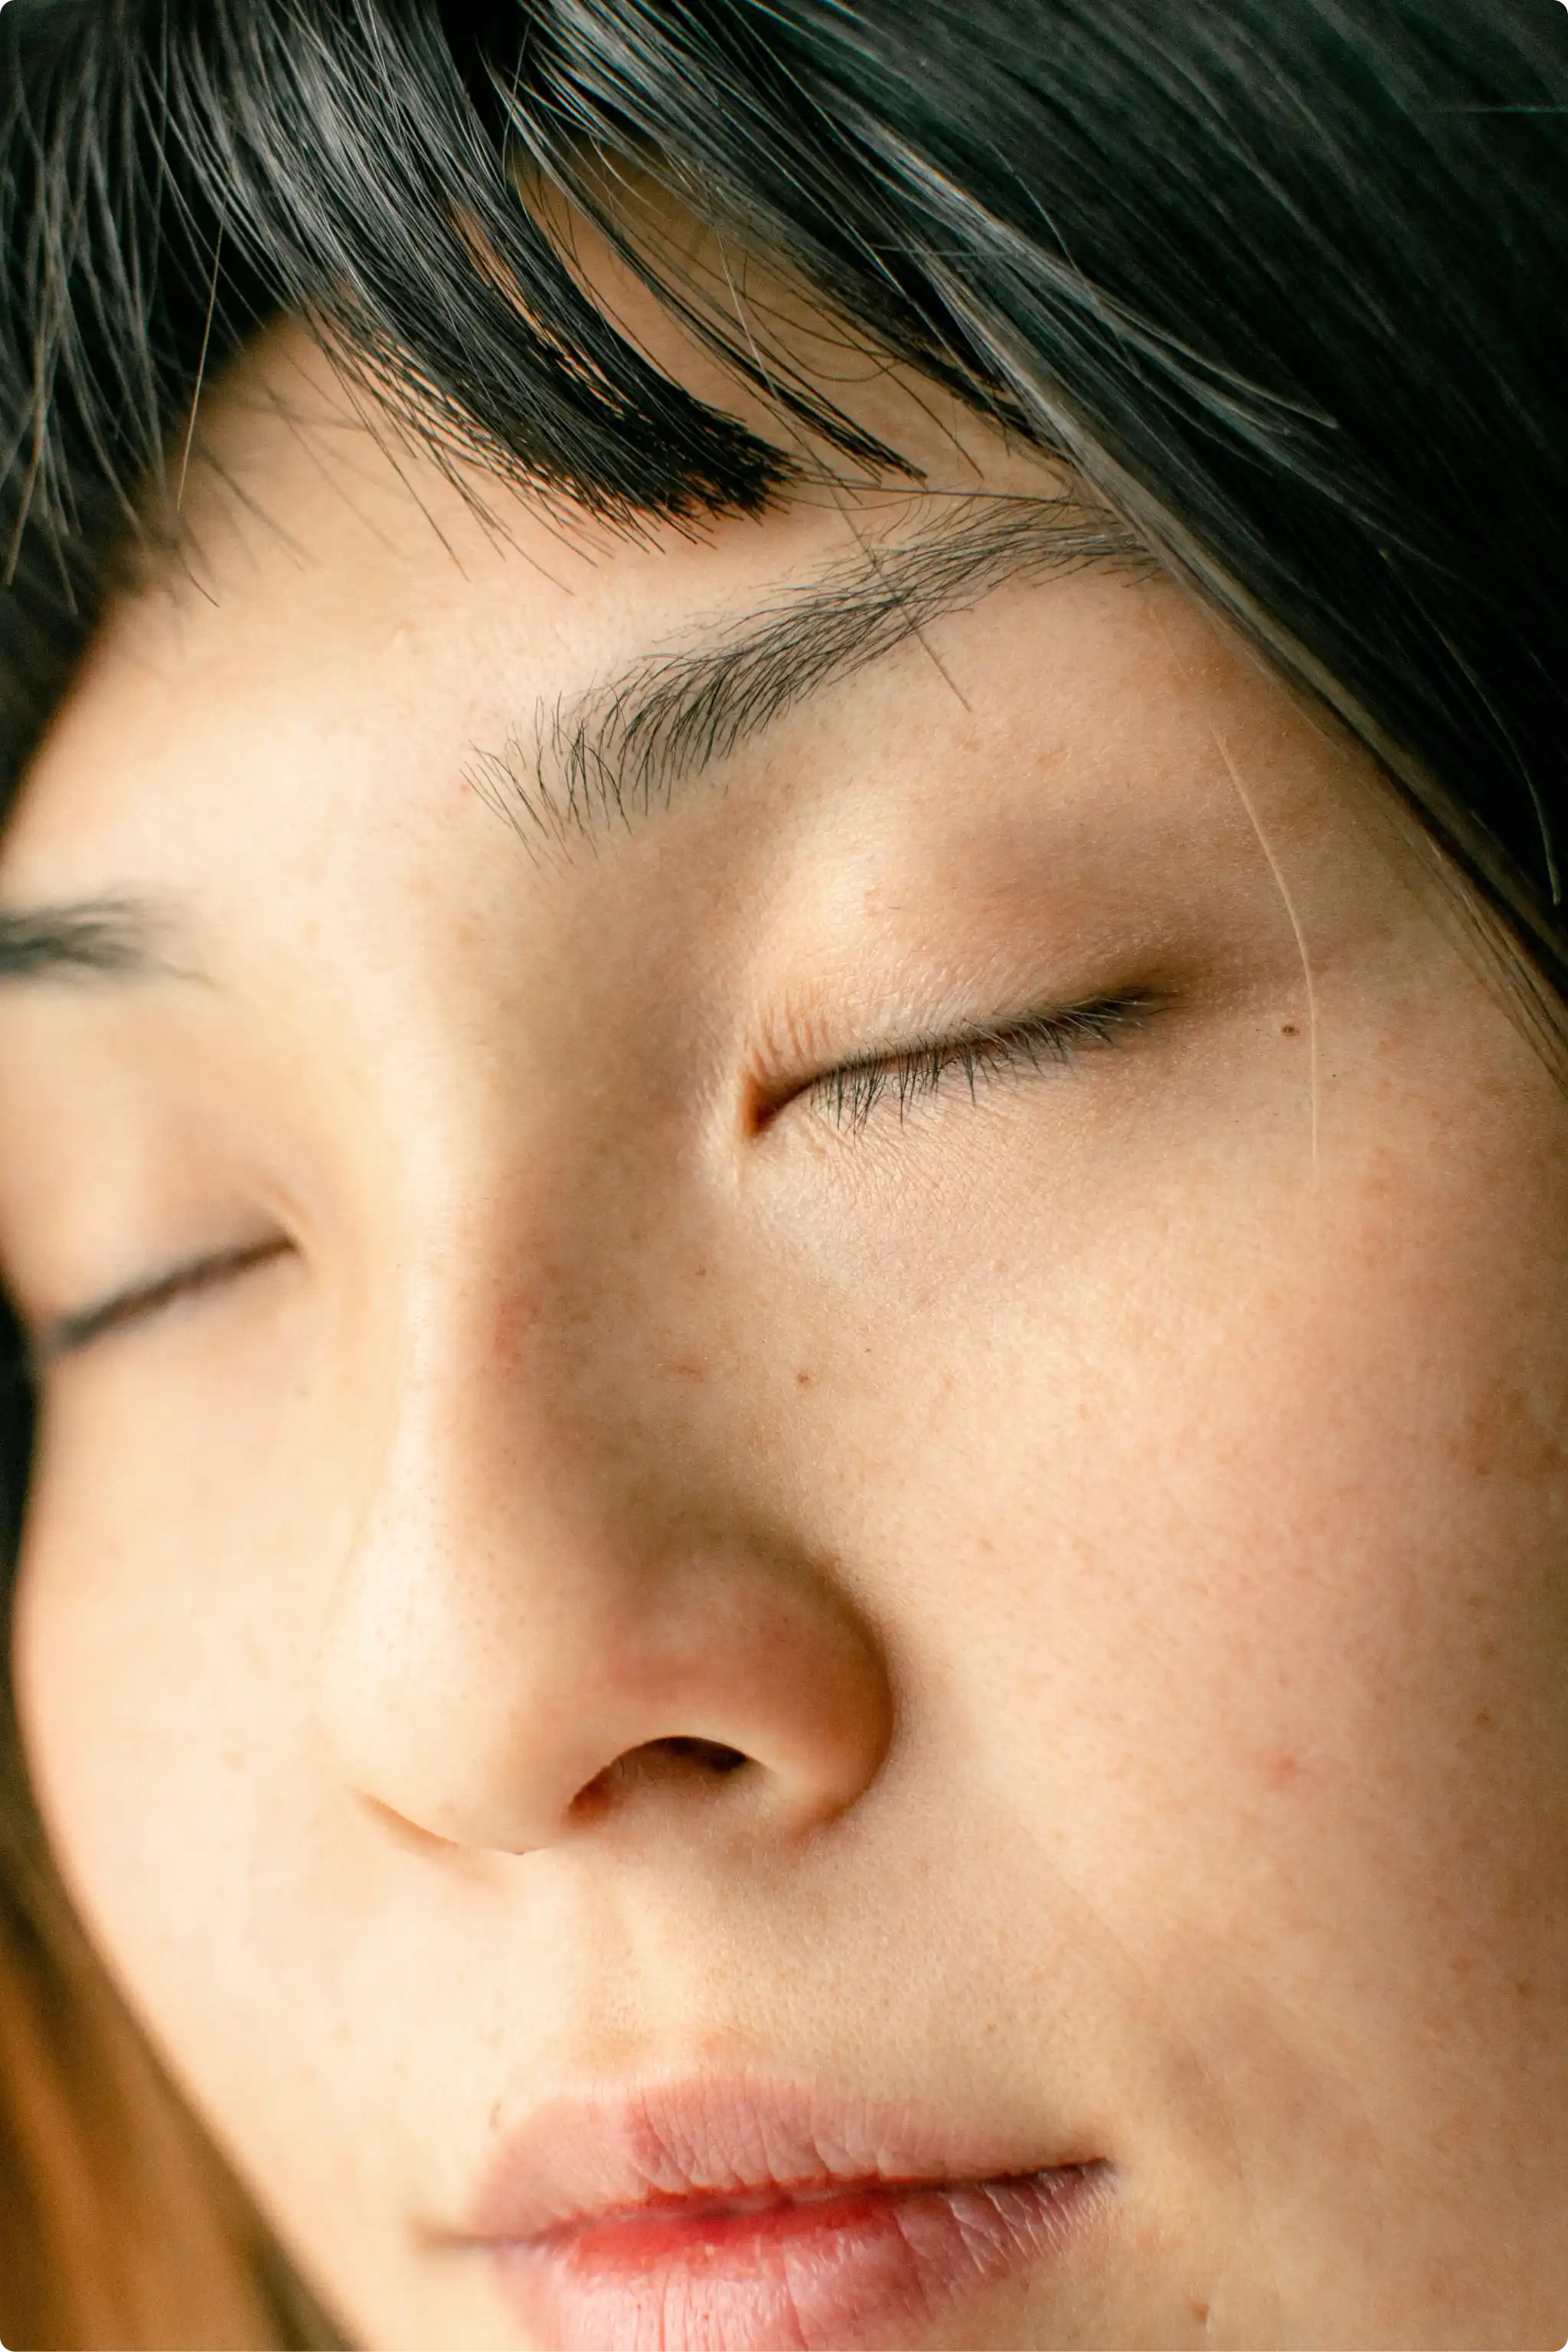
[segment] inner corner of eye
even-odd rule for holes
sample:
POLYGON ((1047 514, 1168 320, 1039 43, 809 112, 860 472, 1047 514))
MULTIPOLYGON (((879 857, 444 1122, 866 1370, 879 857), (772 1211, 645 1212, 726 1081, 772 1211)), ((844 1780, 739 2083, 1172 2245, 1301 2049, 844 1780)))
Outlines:
POLYGON ((746 1139, 762 1136, 773 1125, 785 1108, 812 1083, 809 1078, 787 1077, 767 1070, 751 1075, 742 1088, 740 1109, 740 1128, 746 1139))
POLYGON ((817 1032, 817 1024, 794 1021, 768 1023, 747 1055, 742 1073, 739 1102, 739 1124, 744 1136, 762 1135, 838 1057, 833 1047, 817 1032))

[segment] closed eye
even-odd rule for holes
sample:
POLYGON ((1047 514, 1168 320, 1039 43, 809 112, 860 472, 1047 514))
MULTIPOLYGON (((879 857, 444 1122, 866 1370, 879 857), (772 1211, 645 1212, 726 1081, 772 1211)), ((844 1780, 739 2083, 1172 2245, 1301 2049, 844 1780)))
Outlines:
POLYGON ((57 1320, 35 1341, 30 1352, 34 1369, 87 1348, 100 1338, 149 1318, 176 1304, 239 1277, 288 1252, 293 1245, 280 1236, 264 1242, 205 1255, 149 1280, 141 1281, 85 1309, 57 1320))
POLYGON ((852 1132, 862 1132, 875 1117, 895 1108, 901 1124, 919 1103, 956 1084, 976 1101, 984 1085, 1072 1063, 1085 1054, 1114 1045, 1162 1010, 1169 1001, 1149 992, 1107 995, 1076 1006, 1038 1013, 1010 1023, 976 1025, 937 1039, 914 1041, 885 1053, 855 1057, 814 1078, 789 1098, 789 1106, 804 1105, 852 1132))

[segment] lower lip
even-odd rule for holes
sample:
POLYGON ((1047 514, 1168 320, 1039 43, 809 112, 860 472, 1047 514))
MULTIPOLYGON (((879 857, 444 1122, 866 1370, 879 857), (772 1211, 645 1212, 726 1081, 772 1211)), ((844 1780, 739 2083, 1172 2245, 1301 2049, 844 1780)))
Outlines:
POLYGON ((534 2343, 567 2352, 846 2352, 915 2341, 921 2326, 983 2291, 1063 2262, 1105 2205, 1104 2166, 1092 2165, 978 2184, 855 2189, 828 2196, 651 2210, 584 2224, 535 2242, 491 2244, 490 2252, 503 2286, 534 2343))

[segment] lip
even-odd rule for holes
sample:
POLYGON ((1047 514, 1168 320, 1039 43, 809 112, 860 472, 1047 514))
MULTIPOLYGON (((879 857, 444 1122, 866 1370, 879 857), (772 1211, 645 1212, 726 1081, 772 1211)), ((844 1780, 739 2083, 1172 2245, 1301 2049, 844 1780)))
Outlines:
POLYGON ((568 2352, 852 2352, 879 2345, 910 2345, 943 2313, 1005 2282, 1068 2263, 1110 2205, 1110 2166, 1079 2148, 1028 2149, 912 2108, 753 2080, 704 2078, 548 2102, 504 2143, 475 2201, 465 2242, 480 2246, 533 2345, 568 2352))

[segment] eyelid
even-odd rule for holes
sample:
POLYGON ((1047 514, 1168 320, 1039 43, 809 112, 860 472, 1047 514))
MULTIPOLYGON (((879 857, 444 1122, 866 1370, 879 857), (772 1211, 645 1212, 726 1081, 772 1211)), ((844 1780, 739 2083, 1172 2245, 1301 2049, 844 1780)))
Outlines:
POLYGON ((1129 989, 996 1021, 974 1024, 938 1035, 912 1039, 852 1056, 801 1084, 769 1108, 763 1123, 798 1103, 829 1102, 837 1124, 863 1130, 889 1083, 897 1087, 900 1124, 913 1102, 938 1091, 947 1074, 956 1067, 966 1074, 973 1100, 979 1082, 1024 1065, 1066 1064, 1081 1053, 1111 1045, 1119 1034, 1139 1027, 1171 1003, 1170 994, 1148 988, 1129 989))
POLYGON ((294 1244, 280 1235, 266 1241, 205 1253, 151 1278, 136 1281, 89 1307, 58 1318, 42 1332, 29 1349, 30 1364, 35 1373, 54 1360, 80 1351, 110 1332, 127 1327, 174 1303, 261 1265, 290 1250, 294 1244))
MULTIPOLYGON (((1047 1059, 1065 1064, 1079 1052, 1109 1045, 1117 1033, 1138 1026, 1170 1003, 1169 996, 1145 989, 1107 992, 1091 1000, 889 1045, 879 1051, 855 1055, 810 1078, 765 1108, 758 1126, 765 1126, 792 1104, 833 1099, 840 1122, 863 1129, 888 1080, 898 1080, 900 1121, 915 1098, 936 1091, 945 1072, 956 1065, 965 1069, 973 1099, 979 1073, 1047 1059)), ((33 1371, 182 1300, 262 1265, 294 1247, 283 1235, 264 1241, 207 1253, 122 1288, 94 1305, 54 1320, 30 1345, 27 1355, 33 1371)))

